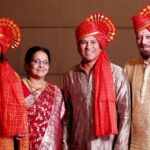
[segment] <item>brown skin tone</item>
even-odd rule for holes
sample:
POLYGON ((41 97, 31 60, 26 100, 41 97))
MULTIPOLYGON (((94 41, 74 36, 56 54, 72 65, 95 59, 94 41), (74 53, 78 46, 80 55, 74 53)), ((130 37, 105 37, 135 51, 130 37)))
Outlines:
MULTIPOLYGON (((32 92, 33 91, 39 88, 43 88, 46 86, 42 83, 45 83, 45 77, 47 74, 49 70, 49 63, 47 54, 42 51, 38 51, 33 55, 32 60, 30 64, 26 64, 26 66, 25 66, 28 73, 28 79, 30 82, 35 88, 32 88, 32 92)), ((27 82, 27 79, 24 79, 24 80, 26 84, 29 88, 30 90, 31 86, 30 88, 27 82)))
POLYGON ((136 36, 137 46, 138 44, 139 51, 144 60, 148 62, 149 64, 150 62, 150 31, 146 29, 142 29, 144 30, 139 31, 136 36))
POLYGON ((98 58, 101 51, 101 49, 98 41, 97 40, 94 36, 87 36, 89 37, 82 38, 79 42, 78 47, 78 51, 80 55, 82 58, 82 63, 83 67, 85 70, 87 74, 88 75, 89 75, 98 58))

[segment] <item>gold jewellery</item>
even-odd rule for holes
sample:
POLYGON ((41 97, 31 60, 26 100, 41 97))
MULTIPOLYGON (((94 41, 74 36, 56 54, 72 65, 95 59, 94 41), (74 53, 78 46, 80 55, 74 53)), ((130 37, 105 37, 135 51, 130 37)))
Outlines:
POLYGON ((32 91, 32 89, 38 90, 36 89, 44 89, 46 86, 46 82, 44 81, 38 86, 33 85, 33 83, 31 83, 31 81, 27 79, 27 83, 32 91))

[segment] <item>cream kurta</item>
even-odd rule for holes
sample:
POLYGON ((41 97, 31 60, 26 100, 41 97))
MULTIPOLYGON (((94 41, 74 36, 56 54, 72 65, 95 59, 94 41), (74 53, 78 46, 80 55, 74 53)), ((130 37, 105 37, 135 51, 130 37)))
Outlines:
POLYGON ((118 66, 113 64, 111 65, 115 88, 117 101, 116 105, 118 116, 118 122, 119 134, 115 137, 112 135, 102 138, 97 138, 95 135, 94 114, 93 105, 94 104, 93 99, 93 72, 88 77, 86 74, 80 66, 81 65, 77 65, 71 69, 68 73, 65 74, 64 79, 64 94, 68 109, 67 118, 64 123, 65 124, 64 135, 64 149, 68 149, 68 145, 66 139, 68 139, 69 147, 70 150, 112 150, 114 146, 116 150, 128 150, 128 142, 130 126, 130 97, 129 84, 126 76, 123 70, 118 66))
POLYGON ((150 71, 149 69, 150 65, 145 66, 143 59, 139 58, 136 58, 128 63, 125 67, 125 70, 129 78, 132 88, 132 104, 133 102, 132 117, 131 144, 131 150, 150 150, 150 71))

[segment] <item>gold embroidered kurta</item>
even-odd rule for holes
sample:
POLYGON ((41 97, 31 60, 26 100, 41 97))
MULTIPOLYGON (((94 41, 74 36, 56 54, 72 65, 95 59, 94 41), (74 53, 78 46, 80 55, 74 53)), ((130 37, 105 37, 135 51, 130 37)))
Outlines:
POLYGON ((104 137, 99 137, 99 138, 95 136, 94 111, 93 92, 94 92, 93 85, 93 71, 88 77, 82 68, 78 65, 74 66, 71 70, 66 73, 64 77, 64 94, 66 102, 67 108, 67 113, 66 118, 64 122, 64 138, 63 136, 64 148, 66 150, 68 149, 73 150, 111 150, 115 147, 116 150, 128 150, 128 142, 130 126, 130 93, 129 84, 126 76, 123 70, 118 66, 111 64, 111 66, 115 87, 116 97, 117 101, 116 102, 116 107, 118 116, 118 125, 119 133, 117 136, 111 135, 104 137))
POLYGON ((126 72, 129 78, 132 89, 132 116, 131 135, 131 145, 130 149, 133 150, 150 150, 150 68, 150 64, 146 66, 142 58, 137 58, 133 60, 132 60, 126 64, 125 69, 126 72))

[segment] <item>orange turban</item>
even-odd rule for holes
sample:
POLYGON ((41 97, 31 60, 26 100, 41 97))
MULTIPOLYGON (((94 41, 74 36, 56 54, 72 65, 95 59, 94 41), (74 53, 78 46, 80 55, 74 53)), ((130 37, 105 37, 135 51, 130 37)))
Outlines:
POLYGON ((19 46, 21 38, 20 30, 18 26, 14 21, 9 19, 10 18, 0 18, 0 44, 2 51, 3 55, 7 50, 8 48, 13 49, 19 46))
POLYGON ((117 121, 116 104, 115 89, 111 70, 110 63, 110 62, 104 49, 107 45, 107 43, 114 39, 113 38, 115 34, 115 27, 111 20, 103 14, 99 13, 100 14, 96 14, 92 15, 79 25, 75 31, 76 37, 77 42, 83 38, 86 37, 90 36, 94 36, 98 41, 101 46, 102 50, 96 62, 94 69, 94 97, 95 117, 95 132, 96 136, 104 136, 112 134, 117 134, 118 132, 117 125, 117 121))
POLYGON ((144 29, 148 29, 150 32, 150 5, 148 5, 142 9, 139 14, 136 15, 132 17, 132 19, 134 26, 135 32, 138 32, 144 29))

